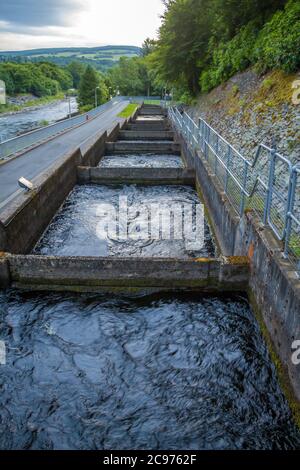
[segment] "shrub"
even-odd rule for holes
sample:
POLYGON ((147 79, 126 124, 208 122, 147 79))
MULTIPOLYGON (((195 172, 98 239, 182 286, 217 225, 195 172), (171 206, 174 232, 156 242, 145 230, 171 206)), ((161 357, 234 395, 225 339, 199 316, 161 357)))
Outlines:
POLYGON ((202 93, 210 90, 225 81, 238 72, 245 70, 248 66, 256 64, 258 71, 263 72, 274 69, 280 69, 288 73, 296 71, 300 66, 300 4, 299 0, 289 0, 284 10, 277 11, 265 25, 260 29, 259 24, 254 21, 250 22, 245 26, 241 28, 238 34, 228 42, 224 43, 215 44, 211 42, 209 50, 212 58, 210 64, 203 71, 200 76, 200 85, 202 93))

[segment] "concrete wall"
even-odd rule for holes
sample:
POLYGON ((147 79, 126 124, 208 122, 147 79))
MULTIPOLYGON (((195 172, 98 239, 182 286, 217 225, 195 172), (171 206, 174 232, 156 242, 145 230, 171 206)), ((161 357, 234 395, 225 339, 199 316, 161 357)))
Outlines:
POLYGON ((78 182, 84 184, 92 183, 95 184, 133 184, 162 185, 169 184, 195 186, 195 173, 193 169, 170 168, 101 168, 83 167, 79 166, 77 170, 78 178, 78 182))
POLYGON ((173 139, 173 132, 161 130, 160 131, 154 130, 142 130, 142 129, 138 131, 130 130, 124 130, 119 133, 118 140, 123 140, 132 141, 136 140, 141 141, 141 140, 150 141, 161 140, 172 141, 173 139))
POLYGON ((180 155, 180 146, 173 142, 156 141, 154 142, 142 142, 136 141, 134 142, 119 141, 107 143, 106 148, 106 155, 121 154, 133 154, 146 153, 163 154, 167 154, 180 155))
POLYGON ((162 288, 170 290, 175 289, 188 289, 192 288, 206 292, 241 291, 245 289, 248 283, 249 267, 247 258, 195 259, 125 258, 54 257, 30 255, 8 255, 9 271, 8 275, 13 287, 24 287, 32 289, 59 290, 93 291, 107 286, 117 288, 162 288))
POLYGON ((77 166, 81 161, 81 153, 79 149, 68 154, 50 168, 41 176, 34 179, 34 184, 36 189, 30 192, 23 192, 14 199, 1 213, 1 222, 4 226, 6 237, 4 244, 0 248, 1 251, 7 251, 13 253, 28 253, 32 248, 42 234, 61 205, 69 193, 73 188, 77 180, 77 166))
POLYGON ((82 155, 81 164, 87 166, 97 166, 100 160, 103 156, 105 154, 106 142, 108 139, 107 133, 102 131, 95 134, 90 138, 85 141, 80 147, 81 153, 82 155))
MULTIPOLYGON (((292 352, 291 348, 293 340, 300 339, 300 283, 293 267, 289 261, 283 259, 281 243, 277 241, 273 233, 258 220, 252 212, 248 212, 241 218, 236 214, 223 190, 200 153, 189 151, 184 143, 184 157, 190 167, 195 168, 198 186, 209 213, 210 220, 224 255, 247 256, 250 263, 249 293, 255 310, 262 316, 275 348, 288 375, 297 399, 300 400, 300 366, 293 365, 291 359, 292 352)), ((177 135, 177 140, 182 141, 181 137, 177 135)))

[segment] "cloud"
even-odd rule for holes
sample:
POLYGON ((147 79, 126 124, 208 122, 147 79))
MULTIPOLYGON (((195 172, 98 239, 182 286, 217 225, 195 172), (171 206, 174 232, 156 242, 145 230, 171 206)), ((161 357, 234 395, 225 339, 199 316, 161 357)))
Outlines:
POLYGON ((83 0, 1 0, 0 19, 0 24, 6 24, 6 30, 9 23, 10 27, 10 31, 21 28, 25 29, 34 27, 55 26, 64 26, 70 24, 74 13, 79 13, 77 12, 84 8, 84 4, 83 0))

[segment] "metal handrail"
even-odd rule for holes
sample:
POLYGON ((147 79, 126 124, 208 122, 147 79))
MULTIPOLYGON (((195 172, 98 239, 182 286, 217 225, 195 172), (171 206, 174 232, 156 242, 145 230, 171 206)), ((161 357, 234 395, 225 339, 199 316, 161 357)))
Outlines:
POLYGON ((11 156, 43 141, 47 138, 53 137, 64 131, 69 130, 86 122, 89 117, 96 117, 106 110, 110 108, 115 104, 128 99, 128 98, 121 96, 112 99, 106 103, 93 109, 90 111, 81 115, 65 119, 58 122, 24 134, 7 140, 0 143, 0 160, 11 156))
POLYGON ((232 205, 240 217, 244 214, 247 202, 257 212, 265 225, 269 226, 278 240, 283 242, 284 246, 282 253, 284 257, 288 257, 293 263, 300 276, 300 166, 292 164, 290 160, 279 153, 274 149, 262 143, 259 145, 252 161, 246 158, 204 120, 200 118, 198 124, 185 112, 181 114, 175 106, 168 109, 170 119, 192 149, 200 151, 198 157, 205 159, 219 180, 232 205), (264 170, 257 171, 258 163, 264 163, 262 159, 264 152, 267 156, 264 170), (258 194, 259 190, 263 192, 262 196, 258 194), (225 149, 222 154, 221 148, 225 149))

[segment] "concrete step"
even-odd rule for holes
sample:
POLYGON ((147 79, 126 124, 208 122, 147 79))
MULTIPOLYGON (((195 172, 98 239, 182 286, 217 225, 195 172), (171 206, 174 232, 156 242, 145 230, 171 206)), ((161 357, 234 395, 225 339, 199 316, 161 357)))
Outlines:
POLYGON ((117 168, 80 167, 77 170, 78 182, 81 184, 102 184, 106 185, 113 184, 129 184, 152 185, 186 185, 194 187, 195 185, 195 171, 191 169, 183 168, 117 168))
POLYGON ((115 141, 117 142, 106 143, 106 154, 109 155, 118 154, 122 155, 127 154, 145 154, 150 153, 158 155, 170 154, 177 155, 181 154, 181 145, 172 141, 115 141))
POLYGON ((162 109, 157 109, 153 108, 143 109, 142 107, 139 111, 138 115, 143 116, 149 116, 153 115, 153 116, 157 115, 160 116, 164 116, 166 115, 166 111, 162 109))
POLYGON ((135 121, 126 125, 125 129, 127 130, 138 131, 167 131, 170 129, 170 125, 166 122, 162 121, 143 122, 139 121, 135 121))
POLYGON ((135 141, 135 140, 139 141, 143 140, 148 141, 157 141, 155 140, 164 141, 172 141, 174 136, 173 132, 169 131, 165 131, 143 130, 145 131, 140 130, 138 131, 126 130, 124 131, 120 131, 119 136, 118 135, 119 140, 131 141, 135 141))
POLYGON ((31 290, 76 291, 91 292, 105 290, 118 291, 122 288, 127 289, 138 288, 143 289, 156 288, 170 291, 180 289, 194 289, 205 292, 242 291, 247 289, 249 278, 249 260, 243 257, 212 259, 205 258, 197 259, 140 258, 62 257, 57 257, 30 255, 8 255, 4 261, 7 266, 7 281, 11 283, 12 287, 21 288, 27 288, 31 290))

